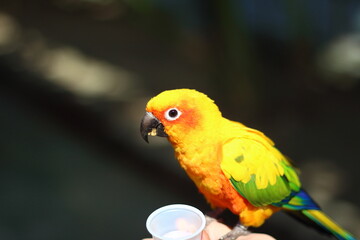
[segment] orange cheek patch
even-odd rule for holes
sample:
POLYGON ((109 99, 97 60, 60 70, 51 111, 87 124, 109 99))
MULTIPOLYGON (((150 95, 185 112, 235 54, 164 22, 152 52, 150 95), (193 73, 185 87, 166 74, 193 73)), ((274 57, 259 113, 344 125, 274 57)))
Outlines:
POLYGON ((148 108, 145 110, 152 112, 155 117, 167 128, 177 129, 182 132, 186 133, 198 126, 202 118, 201 114, 193 108, 189 107, 186 103, 182 102, 182 106, 177 108, 182 112, 182 115, 177 119, 173 121, 170 121, 165 118, 165 112, 166 112, 168 108, 159 110, 159 109, 156 110, 152 108, 148 108))
POLYGON ((196 111, 193 109, 189 109, 187 110, 183 110, 181 115, 178 120, 179 122, 179 124, 181 124, 189 128, 195 128, 199 123, 201 119, 201 115, 196 111))
POLYGON ((202 117, 200 113, 194 105, 190 102, 186 100, 182 100, 180 104, 181 107, 179 109, 182 113, 178 120, 180 125, 181 124, 189 129, 189 130, 194 128, 198 126, 200 122, 202 117))

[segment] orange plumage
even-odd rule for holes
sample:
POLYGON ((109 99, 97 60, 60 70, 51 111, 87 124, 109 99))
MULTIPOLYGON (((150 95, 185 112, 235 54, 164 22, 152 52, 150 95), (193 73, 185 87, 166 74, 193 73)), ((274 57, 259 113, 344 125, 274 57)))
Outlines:
POLYGON ((296 171, 287 158, 280 153, 271 140, 259 131, 247 127, 240 123, 224 118, 218 108, 210 98, 203 94, 194 90, 184 89, 178 89, 163 92, 150 100, 145 108, 147 112, 141 124, 141 132, 146 142, 148 135, 166 136, 174 148, 175 154, 181 166, 193 181, 212 207, 226 208, 239 215, 241 223, 246 226, 258 227, 274 213, 281 209, 285 209, 290 214, 307 218, 316 226, 335 236, 339 239, 356 239, 337 225, 321 211, 319 207, 302 188, 296 171))

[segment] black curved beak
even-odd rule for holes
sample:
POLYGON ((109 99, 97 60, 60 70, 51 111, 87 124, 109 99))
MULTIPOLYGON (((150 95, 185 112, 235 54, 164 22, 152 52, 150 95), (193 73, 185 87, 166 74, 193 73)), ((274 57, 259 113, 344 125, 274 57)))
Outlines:
POLYGON ((148 136, 155 136, 166 137, 168 136, 165 132, 163 124, 151 113, 150 112, 146 112, 146 113, 142 119, 141 123, 140 128, 141 135, 146 142, 148 143, 148 136))

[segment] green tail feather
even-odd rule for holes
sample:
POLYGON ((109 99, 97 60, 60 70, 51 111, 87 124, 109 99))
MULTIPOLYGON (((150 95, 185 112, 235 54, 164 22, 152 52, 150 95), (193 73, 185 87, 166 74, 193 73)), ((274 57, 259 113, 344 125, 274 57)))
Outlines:
POLYGON ((290 196, 282 201, 273 205, 281 207, 290 215, 294 217, 307 225, 316 229, 324 233, 330 234, 340 240, 356 240, 356 238, 336 224, 335 222, 322 212, 320 208, 307 193, 307 192, 302 189, 299 190, 301 191, 295 192, 290 196))
POLYGON ((286 212, 310 226, 317 228, 323 232, 333 235, 335 237, 340 240, 356 240, 356 238, 349 233, 338 225, 331 219, 320 210, 307 210, 293 211, 289 210, 286 212), (313 223, 316 223, 316 226, 313 225, 313 223))

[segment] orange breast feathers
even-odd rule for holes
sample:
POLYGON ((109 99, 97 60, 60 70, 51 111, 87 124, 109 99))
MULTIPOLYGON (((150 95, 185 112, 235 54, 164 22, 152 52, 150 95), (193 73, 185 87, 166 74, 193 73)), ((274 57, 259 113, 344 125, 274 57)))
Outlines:
POLYGON ((224 174, 220 167, 221 157, 218 156, 222 154, 222 151, 217 151, 216 147, 209 147, 208 152, 205 147, 200 150, 188 149, 185 152, 183 148, 174 147, 176 156, 181 166, 196 185, 199 190, 210 204, 214 208, 219 208, 228 209, 232 212, 240 217, 240 221, 246 226, 250 226, 257 227, 263 224, 265 220, 271 216, 275 212, 279 210, 277 207, 270 206, 258 207, 253 206, 235 190, 228 178, 224 174))
POLYGON ((216 152, 220 152, 215 148, 211 146, 211 151, 205 151, 203 147, 200 152, 193 149, 188 149, 184 153, 183 148, 178 148, 174 147, 177 159, 182 167, 197 186, 199 190, 205 197, 212 207, 228 208, 230 210, 235 214, 239 214, 248 202, 234 189, 230 182, 223 173, 218 162, 219 162, 221 158, 217 156, 216 152))

